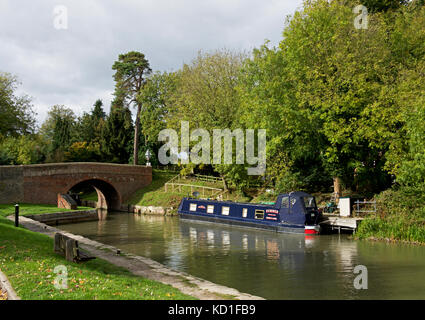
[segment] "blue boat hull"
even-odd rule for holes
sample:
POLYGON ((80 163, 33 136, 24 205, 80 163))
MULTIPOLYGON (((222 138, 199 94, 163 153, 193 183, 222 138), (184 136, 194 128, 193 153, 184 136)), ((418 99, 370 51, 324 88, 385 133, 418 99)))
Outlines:
POLYGON ((183 198, 178 209, 178 213, 182 219, 223 224, 267 230, 278 232, 310 234, 316 234, 320 233, 320 227, 318 224, 320 216, 318 213, 314 197, 304 192, 296 192, 288 194, 282 194, 277 197, 276 201, 273 205, 267 204, 243 203, 228 201, 218 201, 210 199, 183 198))
POLYGON ((276 232, 285 233, 293 233, 304 234, 305 230, 305 225, 296 225, 274 224, 261 223, 250 221, 242 221, 238 219, 226 218, 215 216, 210 216, 198 215, 179 212, 180 218, 193 221, 200 222, 212 223, 217 224, 217 223, 222 224, 240 227, 249 228, 272 231, 276 232))

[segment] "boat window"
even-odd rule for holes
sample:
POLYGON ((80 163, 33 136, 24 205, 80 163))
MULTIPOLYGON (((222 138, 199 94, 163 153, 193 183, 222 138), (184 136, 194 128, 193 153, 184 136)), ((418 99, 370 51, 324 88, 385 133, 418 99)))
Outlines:
POLYGON ((291 202, 290 200, 291 204, 291 208, 294 207, 295 204, 297 199, 295 198, 291 198, 291 202))
POLYGON ((214 205, 208 205, 207 208, 207 213, 214 213, 214 205))
POLYGON ((227 207, 223 206, 222 209, 222 215, 229 215, 230 207, 227 207))
POLYGON ((289 208, 289 197, 287 196, 285 197, 283 197, 282 200, 281 204, 281 208, 289 208))
POLYGON ((264 219, 264 210, 255 210, 255 219, 264 219))
POLYGON ((316 207, 315 198, 313 197, 303 197, 304 204, 306 208, 314 208, 316 207))
POLYGON ((190 206, 189 210, 192 211, 196 211, 197 207, 197 205, 193 203, 191 203, 190 206))
POLYGON ((243 208, 242 213, 242 217, 246 218, 247 216, 247 208, 243 208))

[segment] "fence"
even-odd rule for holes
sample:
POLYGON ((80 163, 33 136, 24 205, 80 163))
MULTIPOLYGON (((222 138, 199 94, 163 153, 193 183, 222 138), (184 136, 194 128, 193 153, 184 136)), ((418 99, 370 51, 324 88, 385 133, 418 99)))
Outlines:
POLYGON ((218 183, 223 182, 223 188, 218 188, 199 185, 195 185, 186 183, 181 183, 183 177, 179 174, 174 177, 167 182, 164 186, 165 193, 169 191, 173 192, 177 191, 181 193, 187 193, 190 192, 191 196, 194 191, 200 191, 200 193, 204 198, 205 196, 214 197, 221 196, 228 191, 223 178, 217 177, 200 175, 196 174, 191 176, 195 178, 195 180, 200 181, 214 183, 218 183))
POLYGON ((376 201, 360 201, 358 200, 354 202, 354 215, 356 216, 367 215, 372 213, 376 215, 377 210, 376 201))
POLYGON ((180 170, 178 166, 176 165, 153 165, 152 168, 158 170, 170 172, 173 172, 178 173, 180 170))
POLYGON ((181 183, 167 182, 165 185, 165 190, 166 192, 170 191, 173 192, 178 191, 181 193, 185 193, 190 191, 190 195, 191 193, 192 195, 195 190, 200 192, 202 196, 206 196, 215 197, 221 193, 226 190, 218 188, 209 187, 197 185, 185 184, 181 183))

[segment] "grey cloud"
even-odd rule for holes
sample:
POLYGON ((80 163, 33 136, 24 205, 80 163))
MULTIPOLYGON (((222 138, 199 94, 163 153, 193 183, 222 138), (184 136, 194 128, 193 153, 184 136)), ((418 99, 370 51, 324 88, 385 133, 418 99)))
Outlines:
POLYGON ((199 50, 207 51, 225 47, 238 50, 250 50, 261 45, 265 39, 271 40, 272 44, 277 44, 281 37, 285 16, 293 13, 302 1, 278 0, 257 1, 245 0, 164 0, 122 1, 104 0, 78 1, 64 0, 60 1, 2 0, 0 4, 0 70, 12 73, 18 76, 23 84, 21 90, 34 98, 34 105, 40 122, 45 119, 49 107, 54 104, 63 104, 72 108, 78 114, 90 110, 95 100, 101 98, 108 110, 114 86, 111 67, 119 54, 132 50, 142 51, 148 59, 153 70, 177 70, 185 62, 189 62, 199 50), (68 30, 56 30, 53 26, 54 17, 53 10, 56 5, 64 5, 68 10, 68 30))

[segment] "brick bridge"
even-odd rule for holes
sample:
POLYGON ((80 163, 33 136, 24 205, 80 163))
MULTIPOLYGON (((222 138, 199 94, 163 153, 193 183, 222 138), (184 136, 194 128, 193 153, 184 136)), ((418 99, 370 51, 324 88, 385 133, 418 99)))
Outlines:
POLYGON ((57 163, 55 164, 23 165, 19 166, 0 166, 0 203, 22 203, 45 204, 57 204, 58 194, 64 194, 73 189, 86 186, 91 186, 98 192, 98 206, 107 207, 111 209, 120 210, 122 205, 128 200, 135 191, 148 185, 152 182, 152 167, 117 164, 101 163, 57 163))

